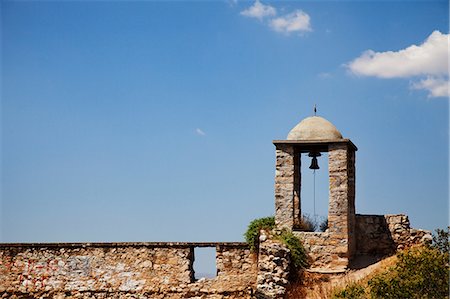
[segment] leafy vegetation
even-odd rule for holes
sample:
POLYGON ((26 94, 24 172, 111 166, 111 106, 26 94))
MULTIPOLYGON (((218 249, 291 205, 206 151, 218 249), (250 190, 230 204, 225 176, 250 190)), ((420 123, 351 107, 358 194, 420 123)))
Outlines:
POLYGON ((355 283, 348 285, 345 289, 336 291, 332 298, 360 298, 383 299, 417 299, 421 298, 436 299, 448 298, 449 287, 448 284, 449 276, 448 253, 443 252, 436 248, 425 246, 411 248, 398 253, 396 264, 385 271, 374 276, 365 283, 355 283))
POLYGON ((256 252, 258 248, 260 230, 263 229, 271 231, 275 226, 275 219, 272 215, 272 217, 266 217, 253 220, 249 225, 247 230, 245 234, 244 235, 246 241, 249 245, 251 251, 256 252))
POLYGON ((361 285, 356 283, 352 283, 345 287, 345 288, 334 293, 333 298, 338 299, 344 298, 347 299, 355 299, 366 298, 365 288, 361 285))
POLYGON ((299 269, 304 268, 308 266, 308 261, 306 252, 301 242, 292 232, 287 230, 283 230, 279 236, 276 237, 290 249, 291 260, 295 268, 299 269))
POLYGON ((450 226, 446 228, 448 229, 447 230, 441 229, 436 229, 436 233, 433 236, 433 242, 432 247, 435 248, 443 253, 449 254, 450 244, 450 226))
MULTIPOLYGON (((308 265, 306 252, 300 240, 291 232, 287 230, 282 230, 277 234, 273 236, 287 246, 290 251, 291 259, 294 267, 299 268, 303 268, 308 265)), ((245 234, 244 234, 246 242, 249 244, 251 251, 256 252, 258 249, 260 230, 262 229, 266 230, 271 231, 275 228, 275 221, 274 217, 266 217, 253 220, 249 225, 247 230, 245 234)))
POLYGON ((448 268, 448 255, 443 253, 436 249, 428 247, 415 247, 401 252, 397 255, 398 259, 397 264, 386 272, 372 278, 368 283, 370 290, 370 294, 372 298, 393 298, 397 299, 428 298, 448 298, 448 281, 449 277, 448 268))

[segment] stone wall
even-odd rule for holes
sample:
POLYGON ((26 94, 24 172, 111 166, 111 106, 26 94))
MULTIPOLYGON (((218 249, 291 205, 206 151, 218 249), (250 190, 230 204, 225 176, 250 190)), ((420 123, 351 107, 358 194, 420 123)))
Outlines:
POLYGON ((257 261, 245 243, 114 243, 78 244, 0 244, 0 297, 15 298, 13 296, 31 298, 51 297, 56 298, 127 298, 138 294, 140 298, 252 298, 256 286, 257 268, 257 261), (194 247, 212 247, 216 247, 217 276, 212 279, 194 280, 193 262, 194 258, 193 252, 194 247))
POLYGON ((415 244, 424 243, 431 241, 431 232, 424 230, 410 228, 409 217, 403 214, 391 215, 364 215, 356 214, 356 254, 361 255, 389 255, 395 253, 396 250, 411 246, 415 244))
POLYGON ((300 171, 299 156, 291 145, 277 145, 276 154, 275 190, 275 220, 277 228, 282 229, 280 228, 292 229, 296 223, 294 219, 298 219, 301 214, 300 205, 300 190, 299 179, 300 171))
MULTIPOLYGON (((284 298, 289 280, 290 262, 289 251, 286 247, 270 237, 270 233, 263 233, 260 238, 259 255, 252 254, 246 243, 110 243, 40 244, 0 244, 0 298, 150 298, 154 299, 203 298, 215 299, 240 298, 284 298), (195 247, 215 247, 217 274, 216 278, 195 280, 193 267, 195 247)), ((430 241, 431 235, 429 231, 411 229, 407 215, 356 215, 356 253, 353 257, 360 255, 389 255, 399 249, 419 243, 430 241)), ((336 250, 340 246, 339 242, 346 244, 346 240, 336 240, 330 232, 330 228, 325 232, 292 232, 301 238, 309 255, 311 264, 310 271, 325 272, 333 272, 344 270, 338 267, 347 263, 347 256, 342 257, 336 250)))
POLYGON ((356 220, 357 254, 362 255, 389 255, 395 252, 396 248, 392 235, 384 215, 362 215, 356 214, 356 220))
MULTIPOLYGON (((355 218, 355 252, 350 256, 350 260, 361 255, 365 255, 381 257, 393 254, 398 250, 417 244, 424 243, 431 241, 431 233, 428 231, 410 228, 409 220, 407 216, 402 214, 394 215, 363 215, 357 214, 355 218)), ((341 270, 340 266, 347 263, 347 256, 343 256, 335 249, 342 245, 346 244, 345 239, 341 240, 336 240, 330 232, 330 228, 325 232, 304 232, 294 231, 293 233, 301 239, 310 259, 310 271, 325 272, 337 272, 341 270)))
POLYGON ((336 246, 334 244, 334 240, 330 237, 330 233, 326 232, 305 232, 293 231, 294 235, 298 237, 302 242, 308 254, 310 266, 310 271, 332 271, 336 269, 336 265, 346 264, 348 258, 341 258, 335 251, 336 246))
POLYGON ((355 190, 354 186, 355 180, 354 157, 354 151, 346 143, 329 144, 329 188, 330 192, 328 214, 328 222, 330 238, 330 244, 334 246, 332 253, 336 256, 333 263, 334 270, 344 270, 348 265, 350 257, 353 255, 355 247, 354 235, 355 209, 354 205, 355 197, 355 190))
POLYGON ((289 282, 290 266, 290 253, 289 249, 278 241, 276 241, 266 232, 262 231, 260 236, 257 283, 256 298, 267 299, 275 299, 284 298, 286 293, 286 288, 289 282))

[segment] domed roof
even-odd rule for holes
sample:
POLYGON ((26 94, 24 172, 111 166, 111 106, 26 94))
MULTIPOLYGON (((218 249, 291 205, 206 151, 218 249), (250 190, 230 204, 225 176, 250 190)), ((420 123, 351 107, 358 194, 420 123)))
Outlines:
POLYGON ((327 120, 321 117, 317 116, 312 116, 304 119, 291 130, 287 136, 287 140, 330 140, 341 139, 343 138, 341 134, 333 124, 327 120))

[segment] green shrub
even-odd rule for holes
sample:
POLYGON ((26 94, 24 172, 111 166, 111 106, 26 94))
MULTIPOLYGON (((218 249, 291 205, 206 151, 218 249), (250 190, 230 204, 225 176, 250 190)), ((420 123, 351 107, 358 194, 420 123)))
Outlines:
POLYGON ((291 260, 293 265, 296 269, 306 268, 308 265, 307 255, 302 243, 301 243, 300 239, 295 236, 291 231, 286 230, 282 230, 280 235, 276 237, 283 243, 287 246, 290 251, 291 260))
POLYGON ((400 299, 426 298, 431 299, 436 298, 448 298, 448 281, 449 277, 448 266, 448 254, 445 254, 436 249, 428 247, 414 247, 397 254, 398 260, 395 266, 391 268, 387 271, 372 278, 368 283, 370 290, 371 298, 380 298, 387 299, 391 298, 400 299))
POLYGON ((332 298, 350 298, 393 299, 440 299, 449 298, 448 294, 449 290, 448 282, 449 276, 448 253, 444 253, 437 249, 425 246, 420 247, 414 247, 398 253, 396 264, 382 273, 375 275, 367 282, 352 283, 343 289, 339 289, 335 291, 332 298))
POLYGON ((367 298, 364 287, 361 285, 356 283, 352 283, 352 284, 347 285, 344 289, 334 292, 332 296, 333 299, 339 299, 343 298, 348 299, 358 299, 367 298))
POLYGON ((256 252, 258 248, 260 231, 261 229, 272 230, 275 226, 275 219, 272 215, 272 217, 266 217, 253 220, 249 225, 247 230, 245 234, 244 235, 246 241, 249 245, 251 251, 256 252))
MULTIPOLYGON (((282 242, 290 250, 290 254, 293 266, 296 268, 303 268, 308 265, 306 252, 300 240, 291 232, 287 230, 282 230, 275 238, 282 242)), ((250 223, 246 232, 244 235, 246 241, 249 245, 252 252, 257 252, 259 246, 259 240, 260 230, 263 229, 270 231, 275 227, 275 221, 274 217, 264 217, 266 218, 255 219, 250 223)))
POLYGON ((439 250, 443 253, 445 253, 449 254, 450 242, 449 235, 450 231, 450 227, 447 227, 447 230, 441 229, 436 229, 436 233, 433 236, 433 240, 432 247, 433 247, 439 250))

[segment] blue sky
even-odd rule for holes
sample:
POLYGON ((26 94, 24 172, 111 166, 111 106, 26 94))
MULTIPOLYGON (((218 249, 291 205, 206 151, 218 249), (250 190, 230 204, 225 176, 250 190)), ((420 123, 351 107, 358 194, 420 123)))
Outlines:
MULTIPOLYGON (((317 104, 318 114, 326 118, 357 145, 357 212, 368 214, 407 213, 414 227, 432 230, 448 224, 448 57, 448 1, 321 1, 259 2, 225 1, 165 2, 79 1, 73 2, 1 1, 2 45, 2 157, 1 242, 117 241, 240 241, 250 220, 274 214, 274 139, 283 139, 300 120, 312 114, 312 105, 317 104)), ((316 206, 319 215, 326 215, 328 195, 325 170, 323 166, 317 173, 316 206)), ((305 212, 312 214, 312 174, 305 169, 302 206, 305 212)), ((325 166, 325 156, 318 163, 325 166)))

